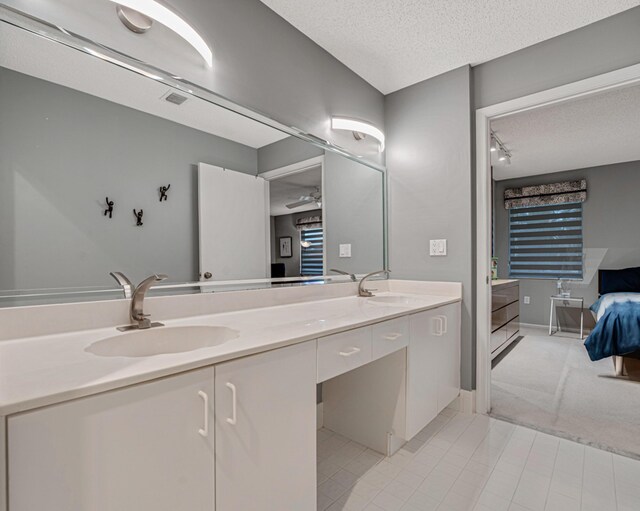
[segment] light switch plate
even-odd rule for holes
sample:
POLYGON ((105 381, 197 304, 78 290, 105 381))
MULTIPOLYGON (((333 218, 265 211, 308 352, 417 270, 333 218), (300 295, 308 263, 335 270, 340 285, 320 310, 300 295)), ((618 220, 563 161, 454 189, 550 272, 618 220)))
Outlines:
POLYGON ((524 296, 524 304, 530 304, 530 297, 528 296, 524 296))
POLYGON ((351 256, 351 244, 340 244, 339 247, 339 257, 342 258, 350 258, 351 256))
POLYGON ((430 240, 430 256, 447 256, 447 239, 441 239, 439 240, 430 240))

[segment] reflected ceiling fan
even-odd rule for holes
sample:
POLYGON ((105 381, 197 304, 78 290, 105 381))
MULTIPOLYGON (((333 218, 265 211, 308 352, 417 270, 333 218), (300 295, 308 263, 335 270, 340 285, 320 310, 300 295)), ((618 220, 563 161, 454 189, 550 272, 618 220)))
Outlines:
POLYGON ((322 195, 320 189, 316 187, 316 191, 306 195, 301 196, 296 202, 286 204, 287 209, 294 209, 315 202, 319 208, 322 206, 322 195))

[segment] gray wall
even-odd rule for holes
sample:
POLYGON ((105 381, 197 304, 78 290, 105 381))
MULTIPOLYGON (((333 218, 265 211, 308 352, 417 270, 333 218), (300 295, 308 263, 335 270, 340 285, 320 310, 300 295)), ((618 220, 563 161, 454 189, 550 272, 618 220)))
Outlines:
POLYGON ((120 270, 137 281, 154 272, 168 273, 172 281, 197 281, 198 267, 197 185, 196 163, 205 162, 255 174, 257 167, 257 151, 252 148, 42 80, 0 68, 0 239, 0 289, 63 287, 113 284, 108 271, 120 270), (103 216, 105 195, 115 201, 114 217, 111 221, 103 216), (171 183, 168 202, 159 203, 158 187, 171 183), (136 227, 132 208, 144 210, 143 227, 136 227))
POLYGON ((332 133, 328 120, 332 114, 365 119, 383 128, 383 95, 378 91, 258 0, 172 0, 171 5, 193 24, 212 47, 214 54, 214 68, 207 69, 196 51, 166 28, 157 24, 147 33, 141 36, 128 31, 118 20, 113 2, 102 0, 5 0, 5 4, 31 14, 193 81, 243 105, 258 110, 287 125, 297 127, 321 138, 337 142, 343 138, 340 134, 332 133))
POLYGON ((285 277, 295 277, 300 276, 300 232, 296 227, 296 222, 300 217, 317 216, 322 216, 322 209, 314 210, 272 217, 274 228, 272 232, 272 245, 274 248, 272 263, 285 263, 285 277), (288 258, 279 258, 279 237, 290 236, 292 239, 292 257, 288 258))
POLYGON ((325 216, 324 220, 327 270, 335 268, 352 273, 366 273, 384 268, 383 184, 384 174, 364 165, 334 153, 327 152, 325 156, 324 169, 323 198, 325 216), (351 244, 352 258, 339 258, 339 244, 351 244))
POLYGON ((463 67, 391 94, 386 98, 387 160, 389 188, 390 268, 395 278, 444 281, 461 281, 463 285, 462 334, 462 388, 470 390, 473 386, 475 370, 475 353, 472 338, 473 333, 472 254, 471 247, 472 231, 471 126, 470 122, 471 102, 470 67, 463 67), (429 257, 429 240, 446 238, 448 243, 448 255, 444 257, 429 257))
MULTIPOLYGON (((589 306, 597 299, 597 270, 640 266, 640 223, 638 219, 638 191, 640 187, 640 161, 624 163, 495 182, 495 252, 499 260, 498 274, 502 278, 508 278, 508 213, 504 206, 503 196, 505 188, 542 184, 586 178, 588 189, 588 199, 583 205, 583 235, 585 258, 584 281, 567 283, 572 295, 585 297, 585 306, 589 306)), ((520 284, 521 301, 520 308, 520 318, 523 323, 545 325, 549 320, 549 296, 556 293, 556 280, 521 279, 520 284), (524 296, 529 296, 531 303, 526 306, 522 300, 524 296)))
POLYGON ((311 144, 294 137, 289 137, 262 147, 258 149, 258 168, 260 173, 283 167, 316 157, 324 155, 324 150, 311 144))
POLYGON ((475 108, 480 108, 580 80, 635 64, 640 63, 640 6, 579 29, 501 57, 474 67, 475 108))

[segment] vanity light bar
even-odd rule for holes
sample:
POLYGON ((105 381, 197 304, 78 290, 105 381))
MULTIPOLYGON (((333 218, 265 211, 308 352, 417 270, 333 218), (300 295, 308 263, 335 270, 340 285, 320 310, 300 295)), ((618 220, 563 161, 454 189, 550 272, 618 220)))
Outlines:
POLYGON ((213 64, 213 56, 212 51, 204 40, 193 27, 192 27, 183 19, 165 6, 154 0, 109 0, 117 4, 134 10, 154 20, 172 30, 190 44, 202 57, 210 68, 213 64))
POLYGON ((341 117, 332 117, 332 121, 331 125, 332 129, 346 130, 367 135, 369 135, 374 138, 379 142, 379 152, 383 152, 385 147, 385 135, 380 129, 368 123, 353 119, 341 117))

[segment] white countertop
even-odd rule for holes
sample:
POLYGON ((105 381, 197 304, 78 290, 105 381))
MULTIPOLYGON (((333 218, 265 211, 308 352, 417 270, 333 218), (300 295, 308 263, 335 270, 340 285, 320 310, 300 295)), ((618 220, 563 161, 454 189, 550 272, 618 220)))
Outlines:
MULTIPOLYGON (((168 326, 203 325, 225 326, 239 331, 239 337, 219 345, 181 353, 163 354, 146 357, 101 357, 84 350, 94 342, 117 335, 116 329, 112 327, 24 338, 0 342, 0 415, 7 415, 133 384, 309 340, 350 329, 460 301, 461 291, 450 294, 429 294, 428 284, 419 294, 411 293, 415 300, 410 306, 372 303, 365 298, 351 296, 235 311, 226 313, 195 316, 164 321, 162 317, 152 317, 156 321, 162 321, 168 326)), ((381 292, 379 296, 399 293, 381 292)))

